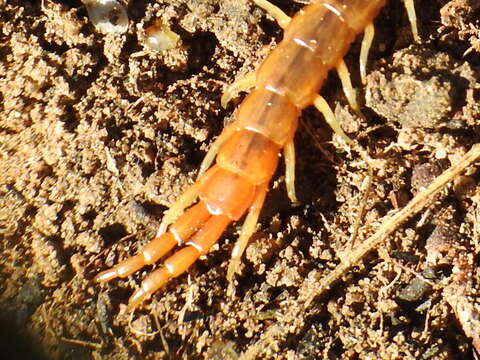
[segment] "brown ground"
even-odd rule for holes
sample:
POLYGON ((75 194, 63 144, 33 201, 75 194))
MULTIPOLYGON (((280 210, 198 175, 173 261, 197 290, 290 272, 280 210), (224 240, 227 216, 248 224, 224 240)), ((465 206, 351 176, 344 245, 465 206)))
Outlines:
MULTIPOLYGON (((285 195, 281 166, 262 213, 260 227, 246 253, 242 273, 227 292, 226 267, 239 224, 227 231, 217 250, 195 264, 187 274, 172 281, 132 315, 126 313, 124 305, 147 271, 102 286, 91 281, 96 273, 135 253, 155 232, 167 207, 193 180, 207 147, 232 116, 236 103, 223 110, 219 100, 225 86, 254 68, 282 36, 279 28, 247 0, 167 0, 131 2, 129 31, 122 36, 98 34, 90 23, 83 3, 7 1, 0 0, 0 306, 6 332, 2 342, 8 345, 9 335, 35 345, 50 359, 236 359, 247 350, 261 359, 394 359, 474 359, 471 336, 467 336, 447 300, 445 286, 452 283, 452 267, 465 263, 470 272, 462 279, 471 305, 480 298, 480 200, 479 173, 475 168, 456 180, 430 207, 404 225, 374 253, 296 320, 282 320, 282 316, 298 305, 302 288, 334 267, 348 245, 365 188, 361 187, 368 170, 355 149, 346 152, 314 109, 306 109, 297 136, 297 187, 301 205, 293 208, 285 195), (143 29, 160 17, 182 38, 182 46, 160 53, 144 50, 141 40, 143 29), (279 322, 283 331, 259 350, 255 345, 270 325, 279 322)), ((416 1, 422 44, 414 46, 402 3, 393 0, 377 19, 377 36, 370 56, 368 86, 361 87, 357 70, 358 42, 346 58, 363 104, 364 120, 349 111, 336 76, 329 77, 323 92, 347 131, 367 150, 377 167, 356 242, 360 242, 375 231, 381 218, 398 208, 478 141, 480 126, 480 34, 478 1, 416 1)), ((291 15, 302 5, 286 0, 274 2, 291 15)))

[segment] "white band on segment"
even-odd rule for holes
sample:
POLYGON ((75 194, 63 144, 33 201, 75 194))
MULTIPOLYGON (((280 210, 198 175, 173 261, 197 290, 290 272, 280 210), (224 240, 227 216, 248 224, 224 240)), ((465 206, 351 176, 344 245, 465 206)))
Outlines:
POLYGON ((173 275, 174 273, 174 269, 172 265, 167 263, 163 264, 165 265, 165 267, 169 273, 173 275))
POLYGON ((345 20, 342 15, 341 11, 332 5, 324 2, 322 5, 337 16, 342 22, 345 22, 345 20))
POLYGON ((241 247, 237 244, 233 248, 231 257, 234 258, 238 258, 239 256, 239 252, 241 251, 241 247))
POLYGON ((178 246, 181 246, 184 242, 183 238, 178 233, 174 228, 170 228, 170 232, 173 236, 177 242, 178 246))
POLYGON ((199 245, 192 241, 190 241, 186 243, 187 246, 191 246, 195 248, 198 252, 202 254, 204 253, 204 249, 199 245))
POLYGON ((151 257, 150 252, 142 252, 143 258, 145 263, 148 264, 152 264, 154 262, 152 256, 151 257))

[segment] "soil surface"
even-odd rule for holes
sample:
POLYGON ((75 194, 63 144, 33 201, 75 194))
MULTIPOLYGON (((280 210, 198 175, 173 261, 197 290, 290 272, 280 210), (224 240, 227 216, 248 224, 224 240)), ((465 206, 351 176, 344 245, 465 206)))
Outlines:
MULTIPOLYGON (((280 165, 262 212, 258 229, 244 255, 241 271, 230 285, 225 276, 232 247, 242 223, 232 225, 212 252, 130 314, 124 305, 151 267, 126 278, 99 285, 91 280, 99 272, 136 253, 155 234, 165 210, 192 182, 209 145, 230 121, 244 94, 223 109, 219 102, 225 87, 256 68, 282 38, 281 28, 248 0, 166 0, 125 2, 130 24, 124 34, 103 34, 92 25, 85 6, 81 1, 0 1, 0 299, 3 352, 7 358, 86 359, 474 359, 475 334, 480 333, 478 306, 480 295, 480 171, 471 167, 428 206, 405 224, 296 319, 284 316, 300 305, 305 292, 349 254, 348 250, 375 232, 382 219, 397 210, 480 140, 480 5, 478 1, 416 1, 419 30, 423 42, 416 45, 401 1, 390 1, 376 20, 376 36, 369 56, 367 84, 362 86, 358 71, 359 39, 345 58, 361 104, 362 118, 349 108, 336 73, 329 76, 322 91, 347 133, 359 143, 349 149, 327 126, 314 108, 304 110, 296 137, 296 184, 300 205, 292 206, 285 192, 284 167, 280 165), (145 29, 159 20, 181 38, 177 46, 158 52, 145 46, 145 29), (364 149, 372 159, 374 174, 370 188, 364 184, 369 170, 358 149, 364 149), (282 329, 276 336, 265 335, 274 323, 282 329), (358 216, 361 222, 357 237, 352 238, 358 216), (20 348, 9 346, 20 338, 25 343, 20 348)), ((304 5, 288 0, 273 1, 291 16, 304 5)))

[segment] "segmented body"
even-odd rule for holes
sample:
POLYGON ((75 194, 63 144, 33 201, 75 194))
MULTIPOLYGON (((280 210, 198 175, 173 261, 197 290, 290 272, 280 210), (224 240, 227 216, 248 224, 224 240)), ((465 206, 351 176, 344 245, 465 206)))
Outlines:
MULTIPOLYGON (((167 214, 156 238, 135 256, 98 275, 96 279, 100 282, 129 275, 147 264, 153 264, 177 245, 185 245, 165 261, 164 265, 149 275, 130 299, 129 306, 135 307, 173 277, 180 275, 216 242, 230 223, 236 221, 249 212, 241 236, 248 238, 254 230, 270 180, 276 169, 280 153, 283 149, 287 162, 287 187, 293 188, 293 172, 291 168, 294 157, 293 139, 301 109, 312 104, 329 71, 339 65, 355 37, 370 24, 384 4, 384 0, 322 0, 314 1, 295 16, 285 29, 284 38, 266 59, 256 73, 255 87, 241 104, 235 122, 223 131, 215 145, 216 164, 203 174, 197 181, 172 207, 167 214)), ((237 250, 233 257, 238 257, 242 250, 237 250)), ((294 198, 294 191, 289 191, 290 198, 294 198)))

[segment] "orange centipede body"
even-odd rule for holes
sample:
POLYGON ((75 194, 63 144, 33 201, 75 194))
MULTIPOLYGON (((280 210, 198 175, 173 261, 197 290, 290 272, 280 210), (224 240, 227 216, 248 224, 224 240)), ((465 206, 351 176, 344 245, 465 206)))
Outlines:
MULTIPOLYGON (((282 14, 275 17, 284 29, 284 38, 255 72, 253 80, 254 88, 241 104, 234 122, 224 130, 212 146, 203 163, 197 180, 166 213, 157 235, 149 244, 136 255, 97 275, 96 280, 102 282, 118 277, 126 277, 146 265, 155 263, 178 245, 183 247, 164 261, 164 265, 147 276, 129 301, 129 308, 133 309, 164 285, 169 279, 181 275, 202 255, 207 254, 212 245, 216 243, 228 225, 246 215, 240 236, 234 248, 227 278, 231 279, 235 273, 248 240, 253 233, 272 177, 276 169, 280 153, 283 152, 286 165, 286 187, 291 200, 296 201, 294 186, 294 145, 293 140, 301 110, 314 103, 327 117, 323 100, 318 93, 329 71, 336 68, 342 73, 343 58, 356 36, 368 28, 384 4, 385 0, 321 0, 312 2, 291 19, 282 14)), ((255 0, 256 4, 265 8, 272 14, 271 5, 261 0, 255 0)))

